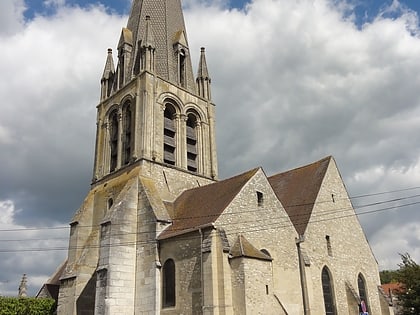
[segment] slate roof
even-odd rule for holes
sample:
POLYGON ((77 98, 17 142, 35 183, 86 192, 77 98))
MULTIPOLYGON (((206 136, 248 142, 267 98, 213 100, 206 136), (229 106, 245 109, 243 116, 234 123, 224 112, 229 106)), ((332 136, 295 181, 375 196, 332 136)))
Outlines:
MULTIPOLYGON (((177 82, 177 60, 175 55, 173 46, 176 40, 176 34, 182 32, 186 35, 186 31, 181 4, 181 0, 133 0, 130 14, 126 28, 132 32, 133 46, 134 44, 132 56, 137 56, 139 48, 137 44, 140 40, 143 44, 146 26, 146 16, 150 16, 149 27, 149 35, 153 34, 153 43, 156 47, 155 55, 156 69, 156 73, 161 77, 172 82, 177 82)), ((192 71, 190 58, 188 54, 186 69, 187 89, 195 91, 195 83, 192 71)), ((132 74, 135 66, 135 58, 131 58, 130 65, 130 72, 132 74)), ((188 49, 188 43, 186 38, 186 45, 188 49)))
POLYGON ((311 164, 269 177, 268 179, 275 193, 285 209, 295 228, 299 235, 303 235, 310 219, 314 204, 327 169, 332 157, 329 156, 311 164))
POLYGON ((234 244, 233 244, 229 253, 231 259, 243 257, 252 258, 263 260, 271 261, 272 259, 271 257, 265 254, 252 245, 242 234, 240 234, 234 244))
POLYGON ((225 209, 248 181, 256 174, 258 168, 225 180, 185 191, 169 206, 173 212, 172 225, 162 232, 158 238, 163 239, 182 234, 195 229, 209 225, 215 222, 225 209))

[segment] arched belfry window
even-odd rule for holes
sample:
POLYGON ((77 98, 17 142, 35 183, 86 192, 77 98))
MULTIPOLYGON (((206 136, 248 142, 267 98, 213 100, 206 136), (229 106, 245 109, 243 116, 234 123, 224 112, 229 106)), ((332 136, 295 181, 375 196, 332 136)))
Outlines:
POLYGON ((325 266, 322 271, 322 276, 321 274, 322 282, 322 287, 324 300, 325 312, 326 315, 335 315, 336 313, 335 308, 335 304, 333 288, 331 276, 329 269, 325 266))
POLYGON ((193 172, 197 172, 197 127, 197 118, 194 114, 190 113, 187 117, 186 126, 186 132, 187 154, 187 166, 188 170, 193 172))
POLYGON ((176 161, 176 156, 175 158, 176 150, 176 127, 175 116, 176 112, 174 106, 169 103, 165 104, 164 119, 164 163, 175 165, 176 161))
POLYGON ((175 271, 175 264, 172 259, 168 259, 164 264, 162 270, 162 294, 163 292, 162 301, 162 307, 171 307, 175 306, 176 298, 176 285, 175 280, 176 282, 175 271))
POLYGON ((118 110, 114 110, 110 113, 109 117, 109 121, 110 143, 110 172, 114 171, 117 167, 118 155, 118 139, 119 129, 118 114, 118 110))
POLYGON ((124 165, 129 163, 132 156, 132 152, 133 134, 134 134, 133 129, 134 123, 133 125, 133 120, 132 105, 130 101, 128 101, 124 104, 123 109, 123 134, 124 138, 123 147, 123 161, 124 165))
POLYGON ((369 308, 369 304, 367 298, 366 282, 364 276, 360 273, 359 272, 358 279, 358 288, 360 300, 365 302, 366 309, 368 310, 369 308))

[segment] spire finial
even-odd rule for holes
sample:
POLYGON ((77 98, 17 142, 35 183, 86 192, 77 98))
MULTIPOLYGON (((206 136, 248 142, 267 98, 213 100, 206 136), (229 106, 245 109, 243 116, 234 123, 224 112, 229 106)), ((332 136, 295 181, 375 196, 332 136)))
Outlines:
POLYGON ((27 278, 26 274, 23 274, 20 285, 19 286, 18 296, 21 297, 27 297, 27 278))
POLYGON ((211 94, 210 87, 211 79, 208 72, 206 60, 205 55, 205 48, 201 46, 200 62, 199 60, 198 72, 196 82, 196 84, 199 95, 209 100, 211 99, 211 94))

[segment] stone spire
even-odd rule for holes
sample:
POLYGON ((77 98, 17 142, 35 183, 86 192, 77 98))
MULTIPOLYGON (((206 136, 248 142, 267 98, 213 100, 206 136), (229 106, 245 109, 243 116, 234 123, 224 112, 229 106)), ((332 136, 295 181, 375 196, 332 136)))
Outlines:
POLYGON ((20 285, 19 286, 18 297, 27 297, 27 278, 26 274, 23 274, 20 285))
POLYGON ((150 44, 150 37, 145 39, 145 35, 149 36, 153 35, 153 39, 155 47, 155 73, 162 78, 193 92, 195 92, 195 84, 193 75, 186 32, 182 9, 180 0, 133 0, 130 16, 126 27, 132 32, 134 50, 133 57, 130 61, 129 66, 131 72, 137 76, 139 68, 135 66, 141 55, 141 49, 145 42, 150 44), (153 29, 153 34, 149 31, 146 32, 146 28, 153 29), (148 15, 151 19, 145 19, 148 15))
POLYGON ((205 49, 203 46, 201 49, 200 61, 199 62, 197 77, 196 81, 197 87, 197 91, 199 95, 200 96, 205 98, 209 100, 211 99, 211 88, 210 90, 211 79, 209 75, 205 56, 205 49))
POLYGON ((114 62, 113 63, 112 49, 109 48, 108 51, 107 57, 103 74, 101 80, 101 100, 105 99, 110 95, 112 87, 113 78, 115 73, 114 62))

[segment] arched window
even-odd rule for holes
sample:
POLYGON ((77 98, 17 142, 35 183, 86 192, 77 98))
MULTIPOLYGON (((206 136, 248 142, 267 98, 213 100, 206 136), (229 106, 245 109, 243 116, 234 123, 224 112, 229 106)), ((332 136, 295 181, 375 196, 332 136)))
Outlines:
POLYGON ((132 110, 131 101, 130 103, 129 101, 124 104, 123 111, 124 118, 123 123, 124 136, 123 149, 123 161, 124 165, 129 163, 132 156, 132 146, 133 130, 132 130, 134 125, 132 122, 133 117, 132 116, 132 110))
POLYGON ((175 285, 175 265, 173 260, 172 259, 168 259, 164 264, 162 270, 163 275, 162 276, 163 281, 162 286, 163 286, 162 290, 163 294, 163 301, 162 306, 165 307, 171 307, 175 306, 176 296, 175 285))
POLYGON ((197 132, 196 128, 197 124, 197 119, 195 115, 191 113, 187 115, 186 130, 187 153, 187 168, 188 170, 193 172, 197 172, 197 132))
POLYGON ((358 288, 360 300, 365 302, 366 308, 368 311, 369 309, 369 304, 367 298, 366 283, 364 278, 362 274, 360 273, 359 272, 358 279, 358 288))
POLYGON ((330 272, 328 268, 325 266, 322 271, 322 287, 324 300, 325 312, 326 315, 334 315, 336 314, 335 307, 334 294, 333 289, 330 272))
POLYGON ((117 167, 118 155, 118 136, 119 132, 118 128, 118 112, 119 111, 116 110, 112 111, 109 117, 110 131, 110 172, 114 171, 117 167))
POLYGON ((176 112, 174 107, 171 104, 167 103, 165 107, 164 116, 164 163, 175 165, 176 161, 176 133, 175 116, 176 112))

